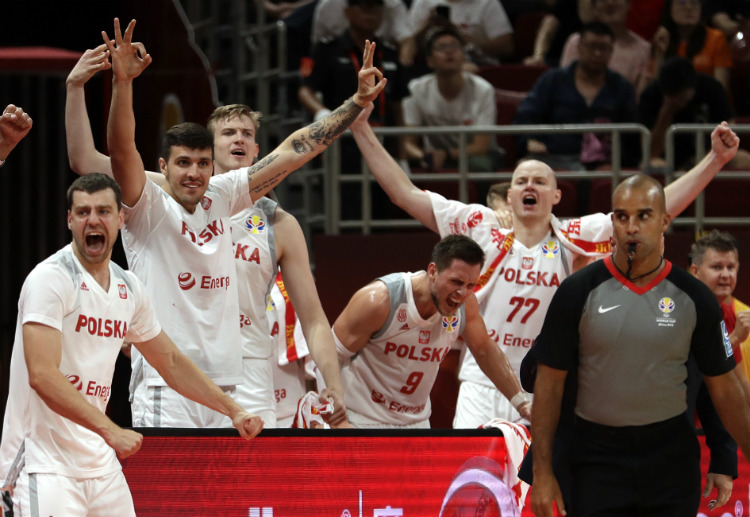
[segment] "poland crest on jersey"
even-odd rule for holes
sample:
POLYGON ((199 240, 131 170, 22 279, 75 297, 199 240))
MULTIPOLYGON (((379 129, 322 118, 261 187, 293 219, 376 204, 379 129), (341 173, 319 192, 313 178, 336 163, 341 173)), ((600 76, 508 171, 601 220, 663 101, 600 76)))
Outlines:
POLYGON ((246 220, 245 225, 251 234, 259 234, 263 232, 265 228, 266 224, 262 217, 257 215, 253 215, 246 220))

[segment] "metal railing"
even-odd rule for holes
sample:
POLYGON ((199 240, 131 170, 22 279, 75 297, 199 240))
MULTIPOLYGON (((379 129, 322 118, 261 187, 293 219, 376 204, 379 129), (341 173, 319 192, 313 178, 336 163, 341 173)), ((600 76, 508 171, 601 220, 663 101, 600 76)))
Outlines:
MULTIPOLYGON (((667 182, 671 181, 673 176, 678 176, 682 174, 675 173, 675 153, 676 149, 675 138, 678 134, 693 133, 695 140, 695 157, 703 157, 706 153, 706 142, 705 135, 711 133, 715 128, 716 124, 676 124, 669 127, 665 136, 665 156, 667 164, 667 182)), ((695 200, 695 217, 678 217, 672 223, 677 226, 694 226, 696 233, 701 232, 705 225, 721 226, 734 225, 750 226, 750 217, 709 217, 705 215, 705 201, 703 191, 695 200)), ((716 179, 724 179, 735 180, 750 179, 750 171, 733 171, 729 172, 720 172, 716 175, 716 179)), ((750 124, 737 124, 730 127, 739 135, 750 134, 750 124)), ((750 197, 748 197, 748 213, 750 213, 750 197)))
MULTIPOLYGON (((405 128, 372 128, 378 137, 412 135, 430 135, 449 134, 458 136, 459 159, 457 172, 424 173, 414 174, 410 177, 417 185, 422 182, 458 182, 459 192, 458 201, 468 202, 469 183, 473 181, 501 181, 510 179, 513 172, 469 172, 466 150, 471 134, 511 135, 532 134, 587 133, 610 134, 612 139, 612 171, 563 172, 558 174, 559 178, 574 179, 612 178, 615 186, 622 176, 622 134, 635 133, 640 135, 641 156, 648 156, 651 140, 650 132, 644 125, 628 124, 521 125, 503 126, 456 126, 405 128)), ((327 234, 339 234, 342 229, 360 228, 363 234, 369 234, 373 228, 391 228, 420 227, 421 223, 411 220, 385 219, 377 220, 372 219, 371 185, 375 180, 363 159, 360 174, 342 174, 340 142, 336 141, 323 155, 323 169, 308 169, 301 173, 309 179, 318 176, 323 184, 323 194, 327 200, 323 222, 327 234), (353 220, 342 220, 340 216, 341 198, 338 193, 341 185, 359 183, 362 202, 362 218, 353 220)), ((347 133, 341 138, 351 138, 351 134, 347 133)))

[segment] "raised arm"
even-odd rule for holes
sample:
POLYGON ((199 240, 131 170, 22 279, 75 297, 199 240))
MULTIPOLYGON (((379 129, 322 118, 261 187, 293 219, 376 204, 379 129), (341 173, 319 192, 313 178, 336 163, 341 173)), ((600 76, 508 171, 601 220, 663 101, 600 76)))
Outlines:
POLYGON ((8 157, 10 153, 21 140, 28 134, 33 124, 31 117, 20 108, 10 103, 5 109, 0 117, 0 160, 5 161, 8 157))
POLYGON ((428 193, 416 187, 397 163, 385 149, 367 122, 367 118, 372 109, 370 104, 351 126, 354 138, 373 175, 388 195, 391 201, 434 232, 438 233, 438 226, 432 208, 432 204, 428 193))
POLYGON ((71 169, 81 175, 93 172, 98 172, 113 176, 109 158, 96 150, 86 106, 84 85, 98 71, 110 69, 109 51, 104 43, 95 48, 86 50, 69 74, 66 81, 65 125, 68 156, 71 169))
POLYGON ((349 356, 353 355, 368 343, 372 335, 384 325, 388 316, 390 299, 386 285, 380 281, 374 281, 356 292, 335 322, 333 328, 334 335, 348 352, 349 356))
POLYGON ((133 431, 120 428, 103 413, 88 402, 59 369, 62 353, 62 342, 60 330, 39 323, 25 323, 22 328, 25 360, 29 374, 29 384, 51 410, 101 436, 109 446, 113 448, 120 458, 125 458, 137 452, 141 445, 142 435, 133 431))
POLYGON ((301 227, 294 217, 277 207, 274 221, 276 245, 280 253, 279 262, 287 291, 301 323, 301 327, 312 356, 324 379, 327 391, 320 394, 321 398, 332 397, 334 404, 334 414, 326 415, 328 424, 335 426, 346 422, 346 411, 343 386, 341 381, 336 349, 330 325, 321 304, 309 264, 309 257, 305 240, 301 227))
MULTIPOLYGON (((66 79, 66 95, 65 120, 67 148, 70 166, 73 171, 80 175, 98 172, 114 178, 110 157, 96 150, 85 101, 85 84, 97 71, 110 69, 109 52, 105 43, 96 48, 86 50, 66 79)), ((161 186, 165 181, 164 175, 158 172, 146 171, 147 177, 161 186)))
POLYGON ((108 122, 108 144, 114 178, 122 188, 122 202, 132 207, 139 199, 146 181, 146 177, 142 159, 135 145, 135 119, 133 109, 133 81, 153 61, 142 44, 131 42, 136 20, 131 21, 123 35, 120 29, 119 19, 114 20, 114 42, 102 31, 102 35, 111 55, 113 72, 113 87, 109 121, 108 122))
POLYGON ((207 375, 176 347, 169 337, 162 331, 159 335, 148 341, 133 344, 143 355, 146 360, 155 368, 168 385, 183 396, 229 417, 235 427, 243 438, 250 439, 254 437, 262 430, 263 422, 259 416, 246 412, 233 400, 210 380, 207 375))
POLYGON ((506 356, 494 342, 488 336, 485 324, 479 312, 478 301, 473 294, 465 300, 466 325, 462 336, 481 369, 504 396, 510 400, 523 418, 531 420, 531 406, 506 356))
POLYGON ((249 188, 253 200, 259 199, 281 182, 286 176, 303 165, 322 152, 348 128, 366 105, 376 98, 385 86, 387 81, 379 70, 373 66, 373 58, 376 44, 367 41, 363 55, 363 65, 358 74, 359 83, 357 92, 341 106, 331 113, 306 127, 294 132, 267 156, 248 169, 249 188))
POLYGON ((675 217, 688 207, 722 167, 734 157, 739 147, 739 139, 726 122, 721 122, 711 134, 711 150, 700 162, 684 175, 666 187, 665 192, 667 210, 671 217, 675 217))

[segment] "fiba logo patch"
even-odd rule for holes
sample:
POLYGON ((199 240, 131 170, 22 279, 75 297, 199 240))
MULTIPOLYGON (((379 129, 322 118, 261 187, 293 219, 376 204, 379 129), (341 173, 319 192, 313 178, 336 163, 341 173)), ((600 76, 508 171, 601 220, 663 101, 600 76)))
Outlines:
POLYGON ((665 314, 672 313, 675 308, 675 301, 668 297, 663 297, 659 302, 659 310, 665 314))
POLYGON ((542 249, 545 257, 549 258, 553 258, 559 254, 559 244, 555 241, 548 241, 543 244, 542 249))
POLYGON ((260 216, 254 215, 247 219, 245 225, 251 234, 259 234, 263 232, 266 225, 264 220, 260 216))
POLYGON ((442 328, 447 332, 452 332, 458 329, 458 317, 454 315, 449 317, 443 317, 442 322, 442 328))
POLYGON ((192 274, 188 272, 183 272, 178 275, 178 281, 179 285, 182 290, 188 290, 195 286, 196 281, 192 274))

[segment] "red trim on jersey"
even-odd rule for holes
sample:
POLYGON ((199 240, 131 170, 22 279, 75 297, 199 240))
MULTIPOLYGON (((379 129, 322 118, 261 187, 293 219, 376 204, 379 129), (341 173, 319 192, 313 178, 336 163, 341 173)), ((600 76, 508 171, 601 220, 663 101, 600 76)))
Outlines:
POLYGON ((479 278, 474 288, 474 292, 477 292, 486 285, 492 275, 506 255, 512 246, 514 241, 514 236, 513 232, 506 235, 500 245, 500 252, 498 255, 488 268, 479 278))
POLYGON ((647 284, 643 286, 636 286, 621 273, 614 264, 611 255, 603 259, 605 265, 613 277, 636 294, 641 295, 649 291, 663 280, 669 273, 672 267, 672 263, 665 259, 665 266, 659 274, 647 284))
POLYGON ((294 338, 294 334, 296 319, 296 315, 282 278, 281 272, 279 271, 276 277, 275 282, 279 289, 285 301, 285 335, 287 347, 286 348, 286 354, 289 364, 299 359, 294 338))
POLYGON ((596 242, 573 238, 571 238, 567 231, 560 229, 560 233, 572 244, 578 247, 588 253, 600 253, 598 254, 609 253, 611 250, 611 245, 609 241, 602 241, 596 242))

